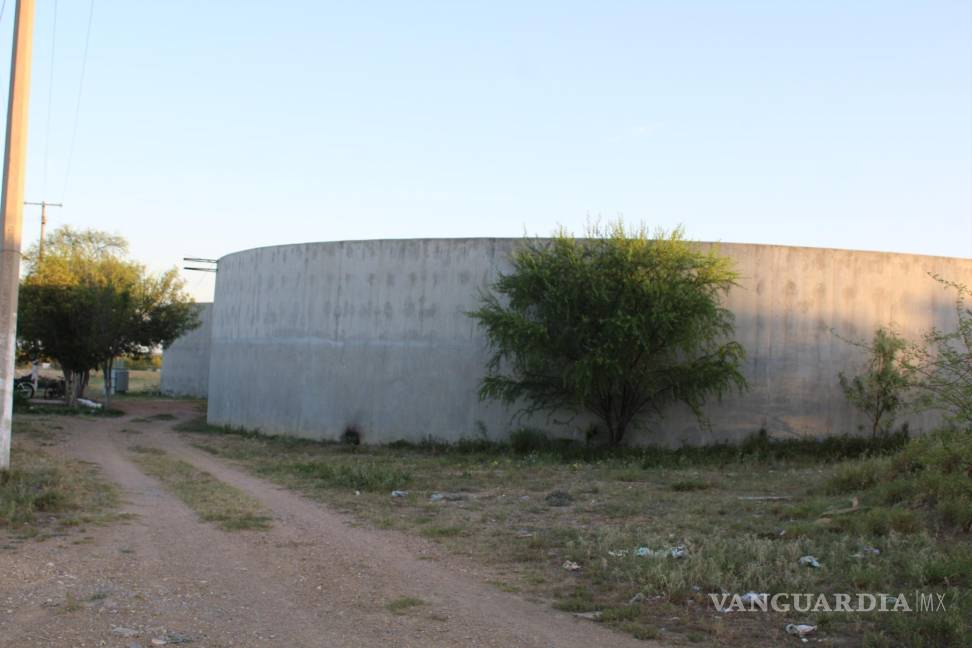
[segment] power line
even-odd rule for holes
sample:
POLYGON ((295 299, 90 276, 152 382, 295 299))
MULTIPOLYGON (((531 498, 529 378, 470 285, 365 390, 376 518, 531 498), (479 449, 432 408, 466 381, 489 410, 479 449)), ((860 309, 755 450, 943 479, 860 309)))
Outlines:
POLYGON ((53 98, 56 44, 57 26, 58 0, 54 0, 53 7, 52 34, 51 39, 48 94, 47 111, 45 133, 44 153, 42 177, 42 195, 46 195, 46 187, 48 171, 49 151, 50 136, 53 98))
MULTIPOLYGON (((82 58, 81 69, 75 106, 75 111, 69 148, 64 178, 61 195, 61 202, 63 202, 68 187, 75 149, 83 87, 86 74, 86 65, 88 56, 95 0, 90 0, 84 48, 82 58)), ((0 10, 0 17, 2 17, 2 10, 0 10)))

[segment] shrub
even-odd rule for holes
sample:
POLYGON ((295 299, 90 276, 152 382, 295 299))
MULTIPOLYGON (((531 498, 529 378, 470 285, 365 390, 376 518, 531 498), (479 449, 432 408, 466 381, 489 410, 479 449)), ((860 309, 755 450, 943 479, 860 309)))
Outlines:
MULTIPOLYGON (((972 433, 948 428, 911 440, 898 454, 884 458, 872 458, 841 466, 825 486, 825 491, 831 494, 860 493, 874 504, 889 506, 904 504, 911 507, 924 509, 942 526, 964 532, 972 531, 972 433)), ((911 527, 908 521, 901 519, 889 526, 898 530, 899 526, 911 527)))
POLYGON ((648 415, 660 415, 668 404, 686 403, 704 424, 701 409, 706 400, 747 386, 740 370, 745 351, 733 339, 733 316, 719 301, 735 284, 736 274, 729 260, 713 250, 704 250, 685 240, 681 229, 652 236, 643 228, 631 232, 618 223, 607 230, 593 228, 585 241, 561 234, 548 243, 535 242, 512 254, 513 271, 500 276, 490 292, 482 294, 480 308, 470 314, 484 330, 492 352, 479 395, 522 406, 525 412, 587 411, 604 426, 609 445, 617 445, 633 423, 648 415))
POLYGON ((935 327, 923 334, 921 342, 911 345, 904 355, 903 363, 908 370, 914 373, 919 394, 917 405, 923 408, 943 411, 952 424, 966 428, 972 427, 972 310, 965 303, 970 291, 965 285, 948 280, 936 275, 931 275, 944 289, 955 290, 955 307, 957 326, 953 331, 943 331, 935 327))
POLYGON ((869 360, 862 374, 848 378, 842 371, 839 375, 839 381, 846 398, 856 407, 866 415, 871 424, 871 436, 890 432, 897 414, 905 406, 904 393, 910 384, 909 371, 901 362, 901 356, 908 344, 893 331, 882 327, 877 330, 870 345, 860 345, 868 351, 869 360))
POLYGON ((517 454, 529 454, 535 452, 541 452, 551 448, 551 444, 549 439, 546 434, 541 431, 526 428, 522 428, 511 432, 509 440, 511 449, 517 454))
POLYGON ((340 438, 340 442, 345 445, 352 446, 357 446, 361 445, 362 435, 355 425, 351 425, 346 427, 340 438))

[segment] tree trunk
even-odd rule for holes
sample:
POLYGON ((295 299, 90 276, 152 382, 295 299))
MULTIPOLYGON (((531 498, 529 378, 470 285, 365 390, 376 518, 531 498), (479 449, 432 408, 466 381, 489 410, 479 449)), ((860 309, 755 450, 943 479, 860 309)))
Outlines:
POLYGON ((64 398, 67 406, 73 407, 77 405, 77 385, 80 373, 67 369, 63 369, 65 388, 64 398))
POLYGON ((609 417, 605 422, 608 434, 608 440, 611 447, 614 447, 618 446, 624 433, 623 425, 619 422, 615 421, 613 417, 609 417))
POLYGON ((105 409, 110 407, 112 391, 113 391, 112 376, 112 371, 114 358, 112 357, 107 360, 103 365, 102 369, 104 376, 105 405, 105 409))
POLYGON ((89 382, 90 376, 90 370, 86 370, 79 374, 79 378, 78 397, 83 397, 89 382))

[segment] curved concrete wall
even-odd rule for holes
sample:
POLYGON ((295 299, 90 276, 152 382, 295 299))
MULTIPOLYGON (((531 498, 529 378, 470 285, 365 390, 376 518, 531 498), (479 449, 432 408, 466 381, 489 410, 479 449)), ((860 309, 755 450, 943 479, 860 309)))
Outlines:
MULTIPOLYGON (((208 417, 211 423, 247 427, 269 433, 333 439, 354 424, 369 442, 435 437, 448 440, 474 436, 484 427, 491 438, 503 437, 514 424, 511 410, 478 400, 477 389, 487 353, 481 333, 465 313, 476 305, 477 291, 491 283, 521 239, 440 240, 387 240, 300 244, 248 250, 220 258, 213 315, 208 417)), ((747 348, 746 374, 752 389, 708 408, 713 429, 701 431, 692 416, 678 408, 633 437, 631 442, 696 443, 719 439, 738 439, 763 427, 776 436, 821 435, 856 431, 863 420, 843 399, 836 373, 858 369, 862 353, 833 335, 832 330, 851 338, 869 337, 877 326, 893 322, 910 337, 933 325, 949 326, 954 322, 953 297, 926 274, 932 272, 972 285, 972 260, 796 247, 724 244, 719 249, 735 261, 741 285, 733 290, 726 305, 736 314, 737 339, 747 348)), ((533 419, 531 423, 564 434, 579 434, 581 423, 533 419)), ((913 429, 927 429, 935 420, 929 415, 910 420, 913 429)))
POLYGON ((210 355, 210 346, 212 330, 212 303, 201 303, 197 304, 200 326, 174 341, 163 353, 160 390, 163 394, 204 398, 208 395, 210 355))

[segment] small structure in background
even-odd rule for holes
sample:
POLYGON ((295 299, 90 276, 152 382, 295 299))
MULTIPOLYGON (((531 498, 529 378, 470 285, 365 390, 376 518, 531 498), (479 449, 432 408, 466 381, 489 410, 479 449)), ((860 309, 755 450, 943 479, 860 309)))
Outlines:
POLYGON ((179 338, 163 351, 160 392, 167 395, 206 398, 208 394, 210 354, 212 303, 197 303, 200 326, 179 338))
POLYGON ((111 371, 111 388, 113 394, 127 393, 129 389, 129 373, 124 360, 120 359, 115 361, 114 365, 111 371))

